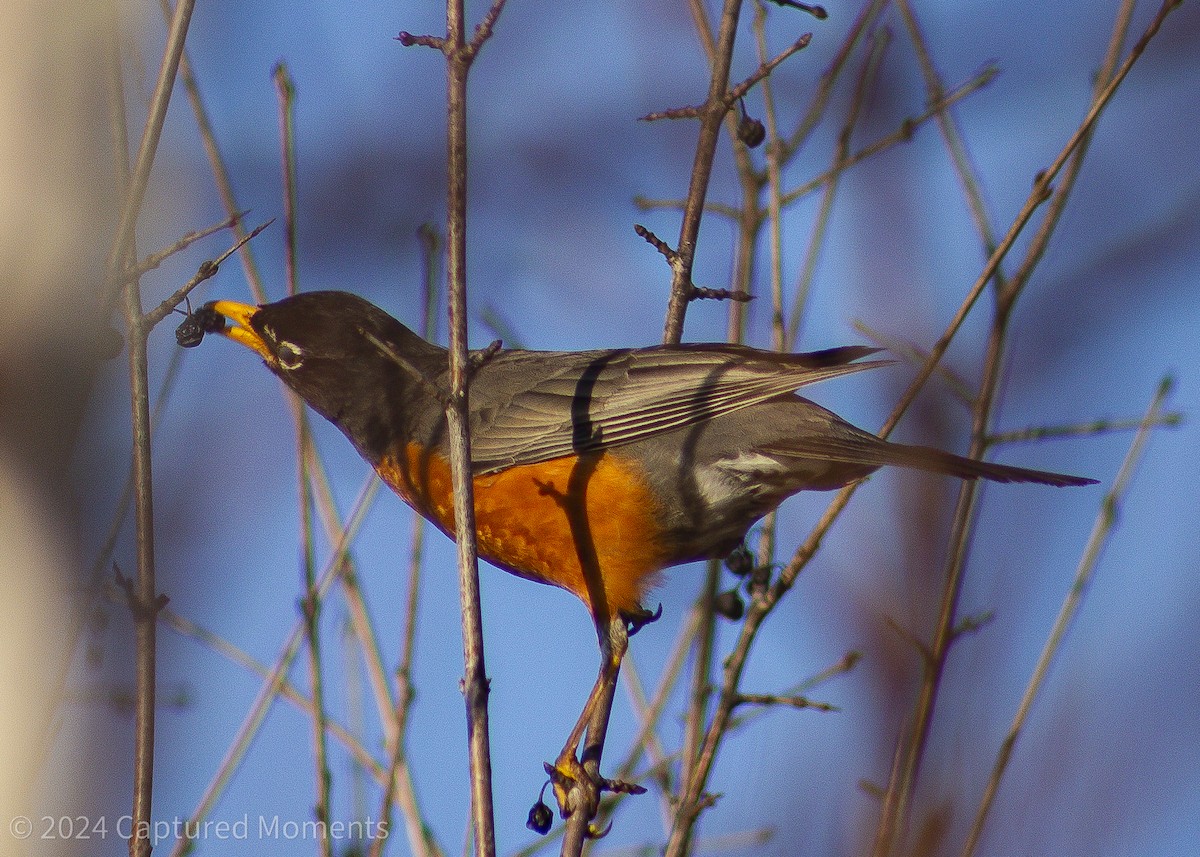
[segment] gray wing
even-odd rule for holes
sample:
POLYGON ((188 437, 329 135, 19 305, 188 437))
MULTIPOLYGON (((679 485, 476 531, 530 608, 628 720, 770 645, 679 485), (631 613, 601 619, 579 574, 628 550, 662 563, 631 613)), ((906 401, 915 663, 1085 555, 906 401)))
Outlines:
POLYGON ((738 346, 702 344, 628 350, 567 353, 514 351, 497 354, 480 368, 471 388, 473 468, 478 475, 516 465, 529 464, 577 453, 614 447, 675 430, 759 404, 812 383, 884 365, 890 361, 853 362, 878 350, 864 347, 848 347, 804 354, 781 354, 738 346))

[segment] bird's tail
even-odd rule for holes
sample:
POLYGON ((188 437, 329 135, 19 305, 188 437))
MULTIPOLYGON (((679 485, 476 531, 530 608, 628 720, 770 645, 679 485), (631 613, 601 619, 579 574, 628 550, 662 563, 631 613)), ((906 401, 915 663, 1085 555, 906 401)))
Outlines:
POLYGON ((1002 483, 1023 482, 1063 487, 1095 484, 1098 480, 977 460, 929 447, 888 442, 868 433, 854 429, 849 432, 817 436, 807 435, 797 444, 786 443, 775 445, 768 451, 777 455, 819 459, 873 468, 891 465, 934 472, 971 480, 980 478, 1002 483))

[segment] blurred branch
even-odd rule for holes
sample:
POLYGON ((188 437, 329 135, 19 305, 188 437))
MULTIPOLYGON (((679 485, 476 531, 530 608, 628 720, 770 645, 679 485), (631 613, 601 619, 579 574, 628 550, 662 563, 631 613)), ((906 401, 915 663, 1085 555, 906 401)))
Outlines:
POLYGON ((1076 615, 1091 581, 1103 550, 1116 526, 1120 506, 1152 430, 1161 425, 1165 415, 1163 407, 1174 386, 1173 378, 1167 377, 1160 384, 1134 438, 1112 486, 1101 501, 1100 510, 1070 586, 995 761, 986 787, 961 853, 962 857, 973 856, 1012 752, 1049 670, 1076 615))
MULTIPOLYGON (((911 342, 892 337, 872 327, 859 318, 852 321, 852 327, 873 342, 901 358, 907 363, 918 366, 923 365, 929 358, 928 352, 911 342)), ((967 381, 949 367, 939 363, 937 372, 953 396, 969 409, 974 407, 974 395, 967 381)))
POLYGON ((821 174, 789 191, 783 198, 783 204, 789 205, 834 179, 836 175, 900 143, 908 142, 919 127, 938 115, 945 109, 990 84, 999 73, 994 66, 989 65, 976 74, 973 78, 946 94, 942 100, 930 105, 922 112, 901 122, 897 130, 852 153, 835 168, 821 174))
MULTIPOLYGON (((900 762, 887 787, 877 829, 874 850, 875 857, 886 857, 899 849, 908 825, 913 791, 923 757, 950 650, 957 638, 955 630, 967 556, 971 542, 979 485, 965 482, 961 484, 948 546, 941 604, 910 725, 901 741, 900 762)), ((1101 106, 1112 96, 1117 78, 1113 76, 1128 24, 1132 3, 1128 1, 1113 28, 1105 63, 1097 77, 1092 107, 1085 121, 1072 138, 1073 145, 1061 153, 1050 175, 1038 175, 1030 201, 1049 198, 1050 204, 1017 273, 1006 283, 997 280, 996 297, 981 383, 973 414, 972 440, 967 454, 972 457, 983 455, 995 397, 1002 374, 1008 327, 1015 303, 1032 274, 1058 224, 1087 151, 1101 106), (1061 185, 1052 192, 1050 181, 1060 168, 1064 171, 1061 185)), ((994 275, 1000 271, 999 247, 990 266, 994 275)))
MULTIPOLYGON (((390 828, 391 809, 400 776, 407 776, 406 764, 409 714, 415 694, 412 676, 419 608, 420 583, 425 529, 425 519, 415 512, 411 516, 408 591, 404 616, 404 632, 396 675, 397 690, 392 727, 388 736, 389 761, 379 816, 383 830, 390 828)), ((418 231, 424 284, 420 334, 426 340, 432 339, 438 301, 438 260, 440 256, 440 237, 435 228, 424 224, 418 231)), ((409 845, 416 857, 440 857, 441 851, 429 827, 418 814, 414 804, 405 814, 416 823, 409 826, 409 845)), ((368 857, 381 857, 386 837, 376 837, 371 844, 368 857)), ((411 785, 402 791, 411 792, 411 785)))
POLYGON ((683 744, 681 750, 681 789, 692 781, 699 758, 707 717, 708 705, 713 689, 713 674, 717 616, 714 607, 720 581, 721 565, 719 560, 709 559, 706 564, 705 579, 694 608, 697 630, 694 638, 692 671, 685 717, 683 744))
POLYGON ((834 86, 859 40, 887 5, 887 0, 871 0, 863 5, 830 63, 822 74, 816 86, 808 109, 789 138, 784 142, 780 160, 786 160, 804 145, 811 133, 825 117, 834 86))
MULTIPOLYGON (((381 720, 387 727, 394 709, 378 642, 361 591, 357 585, 352 562, 347 556, 340 576, 355 633, 359 639, 366 661, 367 671, 381 720)), ((232 216, 240 210, 227 166, 221 153, 187 51, 181 57, 180 76, 194 115, 219 195, 226 210, 232 216)), ((333 500, 328 478, 315 446, 307 451, 311 457, 308 463, 323 524, 332 541, 336 539, 342 528, 333 500)), ((399 792, 397 801, 405 810, 410 843, 425 832, 406 762, 401 761, 398 779, 399 792)), ((262 278, 247 240, 263 228, 247 234, 239 220, 235 220, 234 231, 241 239, 236 245, 252 295, 257 302, 264 303, 267 297, 262 278)), ((294 420, 300 420, 302 405, 289 395, 294 420)), ((170 18, 171 12, 166 0, 159 0, 165 16, 170 18)), ((180 295, 170 305, 174 305, 184 298, 180 295)))
MULTIPOLYGON (((942 101, 930 106, 920 114, 905 119, 895 131, 852 153, 838 167, 820 174, 783 195, 782 202, 785 207, 820 188, 846 170, 900 143, 908 142, 919 127, 935 117, 940 110, 957 102, 990 84, 999 73, 995 66, 987 66, 970 80, 948 93, 942 101)), ((640 210, 677 209, 684 207, 684 200, 666 200, 635 197, 634 203, 640 210)), ((707 211, 737 220, 740 210, 725 203, 711 202, 706 205, 707 211)))
MULTIPOLYGON (((285 642, 282 650, 213 777, 182 830, 199 830, 204 820, 213 809, 258 732, 271 706, 286 681, 287 675, 305 639, 306 622, 302 617, 293 627, 285 642)), ((328 588, 338 576, 348 550, 374 501, 381 483, 373 473, 367 479, 354 503, 346 524, 335 543, 329 558, 317 579, 315 589, 317 597, 323 597, 328 588)), ((181 839, 176 842, 171 852, 172 857, 181 857, 191 850, 192 844, 189 840, 181 839)))
MULTIPOLYGON (((766 174, 766 206, 769 254, 769 287, 771 298, 771 341, 773 349, 782 350, 785 343, 783 281, 782 196, 783 192, 782 173, 787 152, 779 134, 778 110, 770 78, 763 81, 762 91, 766 122, 765 170, 766 174)), ((753 225, 753 232, 745 222, 751 210, 758 214, 758 184, 747 176, 742 178, 743 192, 743 214, 738 247, 739 256, 755 254, 759 217, 753 225), (752 187, 755 194, 752 198, 749 191, 752 187)), ((762 0, 757 1, 753 28, 760 59, 768 53, 766 29, 766 8, 762 0)), ((759 562, 771 563, 774 550, 775 515, 771 514, 764 527, 764 555, 759 562)), ((739 337, 730 341, 740 341, 743 325, 739 324, 736 329, 739 337)), ((731 316, 729 332, 734 333, 734 320, 731 316)))
POLYGON ((194 6, 194 0, 179 0, 169 22, 166 42, 142 135, 132 169, 128 174, 125 190, 126 194, 118 226, 115 232, 107 266, 110 275, 120 269, 119 261, 126 253, 134 238, 136 225, 145 196, 150 174, 157 151, 194 6))
MULTIPOLYGON (((180 57, 179 76, 197 124, 199 136, 205 150, 216 187, 226 213, 232 217, 240 208, 235 195, 228 168, 217 144, 211 121, 201 95, 200 88, 187 52, 183 50, 180 57)), ((241 262, 253 297, 257 303, 265 303, 267 298, 261 275, 255 262, 251 246, 244 243, 239 245, 241 262)), ((168 0, 159 0, 159 4, 165 18, 171 20, 172 14, 168 0)), ((234 221, 234 232, 240 238, 245 237, 244 229, 239 219, 234 221)))
MULTIPOLYGON (((995 432, 989 435, 986 440, 988 446, 1072 437, 1083 437, 1115 432, 1141 429, 1145 424, 1145 420, 1114 420, 1098 419, 1090 422, 1050 426, 1036 426, 1004 432, 995 432)), ((1156 415, 1155 427, 1177 427, 1183 424, 1185 416, 1181 412, 1173 411, 1156 415)))
MULTIPOLYGON (((332 775, 329 765, 326 736, 328 716, 326 708, 319 628, 322 601, 316 592, 313 495, 309 467, 313 444, 308 411, 299 405, 295 410, 296 422, 297 479, 304 594, 300 604, 304 621, 313 711, 312 728, 316 801, 313 812, 320 829, 326 830, 331 818, 331 797, 332 775)), ((281 61, 276 64, 272 75, 276 90, 279 109, 282 179, 284 199, 285 277, 288 295, 298 293, 296 230, 297 205, 296 176, 297 167, 294 118, 296 90, 285 64, 281 61)), ((321 857, 333 857, 333 840, 327 835, 321 835, 318 844, 321 857)))
MULTIPOLYGON (((985 259, 995 251, 996 243, 994 231, 984 202, 980 182, 976 174, 953 114, 947 105, 937 111, 936 120, 967 200, 969 209, 983 243, 985 259)), ((945 95, 945 87, 933 61, 927 41, 908 0, 895 0, 897 6, 913 45, 926 83, 927 99, 931 105, 943 102, 945 95)), ((1004 279, 1003 270, 997 269, 996 280, 999 288, 1003 289, 1004 279)))
POLYGON ((285 277, 288 296, 298 293, 296 227, 297 205, 296 173, 295 112, 296 88, 284 61, 279 61, 273 69, 272 78, 276 88, 279 113, 284 215, 285 277))
MULTIPOLYGON (((136 584, 131 584, 129 592, 136 633, 136 694, 132 803, 129 848, 130 857, 148 857, 152 847, 150 833, 153 790, 156 684, 156 611, 162 607, 156 588, 155 573, 151 432, 147 353, 147 338, 152 326, 143 318, 139 279, 133 276, 119 289, 102 298, 105 307, 122 292, 127 333, 133 451, 133 474, 137 567, 136 584)), ((128 146, 119 49, 112 52, 115 109, 110 119, 113 127, 116 168, 126 195, 105 270, 111 282, 119 270, 136 261, 135 232, 190 21, 194 0, 180 0, 171 24, 137 154, 131 171, 127 161, 128 146)))
MULTIPOLYGON (((269 680, 271 672, 268 667, 229 641, 168 608, 159 611, 159 621, 183 637, 191 639, 264 680, 269 680)), ((370 753, 359 738, 337 722, 328 719, 325 725, 328 733, 344 746, 358 764, 380 783, 384 783, 385 772, 379 763, 370 753)), ((315 709, 312 700, 285 679, 279 687, 279 696, 289 701, 309 717, 315 717, 315 709)), ((109 601, 115 600, 115 593, 110 590, 109 601)))
POLYGON ((858 75, 846 118, 839 134, 830 171, 831 179, 825 184, 820 205, 805 252, 793 299, 793 304, 781 350, 794 350, 821 250, 824 245, 844 163, 850 158, 850 144, 854 130, 869 94, 873 90, 890 38, 889 30, 881 29, 874 34, 858 75))

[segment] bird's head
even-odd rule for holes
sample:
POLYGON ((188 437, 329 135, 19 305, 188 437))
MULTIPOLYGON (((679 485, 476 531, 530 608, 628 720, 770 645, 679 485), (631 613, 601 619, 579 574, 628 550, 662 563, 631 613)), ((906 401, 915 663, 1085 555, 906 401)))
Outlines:
POLYGON ((200 309, 207 321, 202 322, 207 332, 216 332, 255 351, 270 369, 315 410, 342 428, 357 444, 367 439, 362 435, 382 420, 395 419, 415 374, 430 381, 446 369, 446 351, 427 342, 371 302, 352 294, 333 290, 298 294, 273 303, 257 306, 222 300, 211 302, 200 309))

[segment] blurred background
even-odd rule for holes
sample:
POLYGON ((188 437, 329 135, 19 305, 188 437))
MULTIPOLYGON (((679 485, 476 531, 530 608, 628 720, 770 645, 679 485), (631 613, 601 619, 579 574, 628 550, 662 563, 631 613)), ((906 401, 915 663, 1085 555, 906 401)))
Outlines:
MULTIPOLYGON (((113 854, 131 790, 133 650, 129 611, 86 587, 120 501, 129 465, 128 371, 103 326, 99 295, 116 209, 109 128, 108 38, 117 17, 131 136, 139 134, 165 36, 157 7, 79 4, 55 11, 21 0, 14 11, 0 81, 0 276, 6 308, 0 316, 0 555, 6 756, 0 840, 8 850, 12 816, 108 818, 108 837, 34 836, 28 853, 113 854)), ((631 227, 641 222, 673 244, 680 216, 673 208, 638 209, 633 198, 682 199, 695 150, 695 122, 637 122, 647 112, 702 102, 710 73, 685 3, 509 4, 471 79, 469 280, 472 340, 559 350, 658 343, 671 271, 631 227)), ((436 3, 198 3, 187 50, 214 133, 250 226, 283 214, 277 97, 270 73, 282 59, 296 85, 299 287, 353 290, 418 328, 423 300, 418 227, 444 224, 444 61, 436 52, 395 42, 397 32, 441 33, 443 9, 436 3)), ((1080 612, 1015 751, 979 853, 1186 854, 1200 839, 1200 665, 1196 662, 1198 439, 1194 422, 1154 432, 1080 612)), ((926 640, 935 618, 956 483, 906 472, 882 472, 863 487, 759 639, 743 684, 747 692, 778 693, 858 650, 860 665, 811 692, 839 712, 771 710, 743 725, 724 746, 710 785, 722 798, 700 823, 703 853, 856 854, 869 848, 892 753, 918 684, 920 657, 898 628, 926 640)), ((996 430, 1140 417, 1164 374, 1178 380, 1170 409, 1200 413, 1200 174, 1197 170, 1200 12, 1187 2, 1167 22, 1103 116, 1065 216, 1014 317, 996 430)), ((251 353, 217 337, 181 355, 171 334, 176 316, 150 336, 151 390, 181 361, 154 428, 158 584, 177 614, 270 666, 298 620, 303 587, 294 420, 281 386, 251 353)), ((996 485, 984 487, 961 608, 995 616, 953 650, 918 786, 912 836, 932 853, 957 853, 1000 744, 1133 433, 1127 431, 998 447, 998 461, 1092 476, 1105 485, 1079 491, 996 485)), ((807 350, 865 341, 857 323, 924 349, 940 336, 986 259, 937 125, 931 122, 841 177, 797 346, 807 350)), ((1000 74, 953 108, 1000 234, 1084 116, 1118 9, 1116 3, 914 3, 943 81, 955 88, 993 64, 1000 74)), ((597 649, 588 616, 571 595, 482 569, 499 850, 508 854, 537 840, 524 818, 594 679, 597 649)), ((468 804, 459 616, 453 544, 430 530, 421 583, 408 758, 427 823, 447 854, 463 848, 468 804)), ((194 812, 263 682, 205 642, 162 628, 154 817, 171 823, 194 812)), ((310 715, 277 700, 208 819, 309 821, 316 792, 310 715)), ((191 106, 176 89, 137 238, 143 256, 225 217, 191 106)), ((411 527, 408 508, 382 491, 354 543, 353 560, 389 672, 400 658, 411 527)), ((771 77, 781 127, 794 129, 861 7, 831 0, 825 22, 768 3, 766 32, 771 54, 812 30, 813 41, 771 77)), ((852 152, 890 134, 927 107, 925 82, 901 17, 885 8, 872 32, 893 31, 851 137, 852 152)), ((343 598, 333 594, 321 614, 329 715, 384 761, 384 739, 343 598)), ((631 657, 647 686, 655 685, 704 574, 693 566, 672 570, 656 593, 665 615, 634 638, 631 657)), ((915 369, 901 364, 811 390, 811 397, 867 429, 879 427, 915 369)), ((793 188, 829 169, 870 40, 862 41, 832 92, 827 117, 783 175, 793 188)), ((970 413, 936 378, 898 429, 899 438, 965 450, 970 413)), ((334 820, 378 817, 380 792, 339 743, 331 742, 334 820)), ((661 800, 653 793, 625 803, 600 851, 618 853, 664 841, 661 800)), ((313 423, 338 506, 347 515, 368 469, 332 427, 313 423)), ((735 226, 712 213, 702 227, 694 279, 701 286, 729 286, 735 226)), ((174 257, 142 281, 149 307, 232 243, 224 232, 174 257)), ((786 210, 782 260, 789 307, 821 199, 814 193, 786 210)), ((979 380, 990 298, 985 295, 944 362, 971 387, 979 380)), ((829 497, 793 498, 779 513, 781 561, 806 537, 829 497)), ((272 300, 285 294, 282 219, 252 242, 272 300)), ((748 342, 770 344, 765 232, 748 312, 748 342)), ((702 301, 689 307, 685 340, 723 340, 728 305, 702 301)), ((232 258, 193 298, 251 299, 243 268, 232 258)), ((732 206, 741 198, 727 137, 722 140, 708 198, 732 206)), ((618 693, 607 756, 615 766, 637 729, 625 692, 618 693)), ((747 3, 732 78, 744 79, 758 64, 747 3)), ((678 747, 685 690, 677 691, 658 732, 667 748, 678 747)), ((252 840, 257 854, 295 854, 318 846, 279 835, 252 840)), ((135 566, 132 525, 123 525, 112 560, 130 574, 135 566)), ((243 854, 247 842, 208 836, 195 844, 201 854, 243 854)), ((1138 3, 1127 48, 1157 10, 1138 3)), ((397 818, 387 854, 411 853, 397 818)), ((719 658, 728 652, 739 628, 719 626, 719 658)), ((753 89, 745 108, 762 119, 762 91, 753 89)), ((304 656, 289 677, 307 692, 304 656)))

